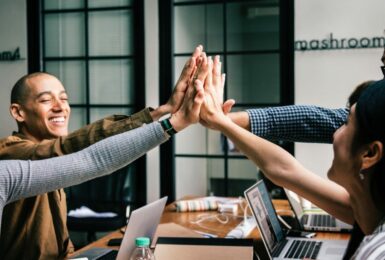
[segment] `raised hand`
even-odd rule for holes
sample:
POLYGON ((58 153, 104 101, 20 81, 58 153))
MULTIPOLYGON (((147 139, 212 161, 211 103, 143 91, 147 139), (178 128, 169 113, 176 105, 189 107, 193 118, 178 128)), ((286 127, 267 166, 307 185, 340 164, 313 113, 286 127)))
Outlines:
POLYGON ((174 89, 172 94, 166 103, 160 106, 155 110, 150 113, 154 121, 157 120, 164 115, 171 113, 175 113, 180 107, 183 101, 184 96, 188 87, 192 80, 193 76, 197 69, 203 49, 202 45, 198 45, 195 49, 191 57, 186 62, 179 78, 174 89))
POLYGON ((177 111, 173 113, 170 119, 170 122, 175 130, 179 131, 191 124, 197 123, 199 121, 200 109, 203 102, 204 94, 203 88, 202 84, 193 84, 199 80, 203 81, 205 79, 209 69, 207 58, 205 53, 202 53, 201 58, 200 65, 193 77, 198 79, 197 80, 189 79, 187 89, 184 95, 182 103, 177 111))
POLYGON ((205 99, 204 104, 201 109, 200 122, 204 126, 209 128, 216 129, 215 125, 211 123, 215 116, 225 116, 231 109, 234 104, 235 103, 233 99, 228 100, 223 104, 223 97, 225 78, 225 74, 221 74, 221 64, 219 56, 214 56, 214 62, 209 58, 209 67, 212 68, 207 71, 207 76, 203 82, 200 78, 195 82, 199 86, 204 86, 205 95, 205 99))

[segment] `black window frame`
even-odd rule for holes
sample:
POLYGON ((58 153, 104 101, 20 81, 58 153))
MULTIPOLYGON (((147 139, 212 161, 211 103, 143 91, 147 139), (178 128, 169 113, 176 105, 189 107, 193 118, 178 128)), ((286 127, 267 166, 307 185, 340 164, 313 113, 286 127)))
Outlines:
MULTIPOLYGON (((230 0, 186 1, 176 3, 172 0, 163 0, 159 1, 159 20, 160 40, 160 55, 159 60, 160 66, 159 91, 160 95, 159 99, 160 103, 166 102, 172 91, 170 87, 174 84, 174 57, 179 55, 174 55, 174 47, 173 43, 174 35, 174 7, 182 5, 196 5, 222 3, 226 7, 226 3, 243 2, 248 1, 230 0)), ((280 14, 279 18, 280 34, 279 50, 280 56, 280 105, 290 105, 294 104, 294 0, 279 0, 279 10, 280 14)), ((160 166, 161 170, 160 187, 161 196, 168 196, 170 202, 176 199, 175 162, 175 143, 172 138, 168 143, 164 144, 160 147, 160 166)), ((224 179, 226 184, 224 188, 224 196, 229 195, 229 189, 228 162, 229 158, 247 158, 241 155, 229 155, 226 148, 224 155, 183 155, 183 157, 214 158, 220 158, 225 160, 225 172, 224 179)), ((294 143, 283 142, 279 144, 294 155, 294 143)), ((277 106, 277 104, 265 104, 258 106, 254 104, 243 104, 238 107, 248 107, 252 106, 256 107, 277 106)), ((227 67, 226 55, 222 57, 223 65, 227 67)), ((215 54, 229 54, 226 51, 226 46, 224 46, 224 53, 212 53, 215 54)), ((226 33, 224 33, 224 45, 226 45, 226 33)), ((225 88, 225 98, 227 95, 227 88, 225 88)), ((223 8, 225 15, 227 8, 223 8)), ((254 51, 251 53, 258 53, 258 51, 254 51)), ((181 54, 182 57, 187 54, 181 54)))
MULTIPOLYGON (((44 62, 51 60, 69 60, 78 58, 80 57, 52 57, 48 58, 44 57, 44 29, 43 16, 47 13, 61 13, 81 11, 85 12, 86 36, 88 35, 88 11, 107 11, 132 9, 134 16, 133 34, 135 35, 134 39, 133 54, 129 57, 134 59, 134 71, 135 79, 134 83, 135 89, 135 104, 91 104, 89 97, 89 80, 88 61, 86 67, 86 91, 87 95, 85 104, 70 104, 74 108, 86 108, 86 118, 87 124, 90 123, 90 110, 93 108, 129 108, 137 112, 145 107, 145 55, 144 18, 144 2, 141 0, 133 0, 131 7, 109 7, 87 8, 88 1, 84 0, 84 8, 69 9, 61 10, 44 10, 43 5, 45 0, 26 0, 27 6, 27 38, 28 60, 28 73, 44 71, 44 62)), ((136 175, 135 178, 135 189, 134 200, 131 205, 135 208, 145 205, 147 201, 146 155, 134 161, 136 175)), ((114 59, 127 58, 130 56, 114 56, 94 57, 88 56, 88 44, 86 43, 86 54, 82 59, 87 61, 98 58, 103 59, 114 59)))

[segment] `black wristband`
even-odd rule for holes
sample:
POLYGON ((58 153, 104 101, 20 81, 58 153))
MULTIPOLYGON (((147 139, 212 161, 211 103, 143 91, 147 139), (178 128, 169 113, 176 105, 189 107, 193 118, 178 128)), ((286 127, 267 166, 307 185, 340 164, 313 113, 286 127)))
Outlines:
POLYGON ((177 131, 175 130, 170 122, 169 118, 168 118, 166 119, 165 119, 161 121, 160 122, 161 125, 163 129, 167 134, 171 136, 177 133, 177 131))

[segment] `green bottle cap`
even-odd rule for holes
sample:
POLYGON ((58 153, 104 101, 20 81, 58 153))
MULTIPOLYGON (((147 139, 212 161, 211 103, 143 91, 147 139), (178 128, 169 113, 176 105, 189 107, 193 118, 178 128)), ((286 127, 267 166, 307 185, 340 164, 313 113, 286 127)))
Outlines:
POLYGON ((150 244, 150 239, 147 237, 137 237, 135 240, 136 246, 149 246, 150 244))

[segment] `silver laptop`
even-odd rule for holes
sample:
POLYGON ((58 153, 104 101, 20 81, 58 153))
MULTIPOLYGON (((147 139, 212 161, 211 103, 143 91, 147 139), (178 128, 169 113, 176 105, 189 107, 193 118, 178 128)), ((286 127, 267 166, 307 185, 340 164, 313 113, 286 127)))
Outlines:
MULTIPOLYGON (((298 221, 299 227, 303 230, 317 231, 340 232, 349 232, 353 230, 353 226, 337 219, 329 214, 325 212, 316 212, 306 211, 303 207, 301 203, 301 198, 294 192, 287 189, 284 189, 290 204, 298 221)), ((318 211, 317 209, 314 211, 318 211)))
POLYGON ((245 196, 256 220, 265 247, 270 259, 301 259, 305 258, 318 259, 342 259, 348 244, 348 240, 323 240, 300 238, 295 238, 287 237, 285 232, 280 225, 269 194, 263 180, 261 180, 245 191, 245 196))
POLYGON ((167 196, 162 198, 133 211, 129 219, 125 233, 122 242, 120 246, 119 251, 111 249, 105 248, 92 248, 80 254, 73 257, 74 258, 88 258, 88 260, 102 260, 109 259, 126 260, 130 258, 130 256, 135 248, 135 237, 148 237, 152 240, 153 238, 165 207, 167 199, 167 196))

